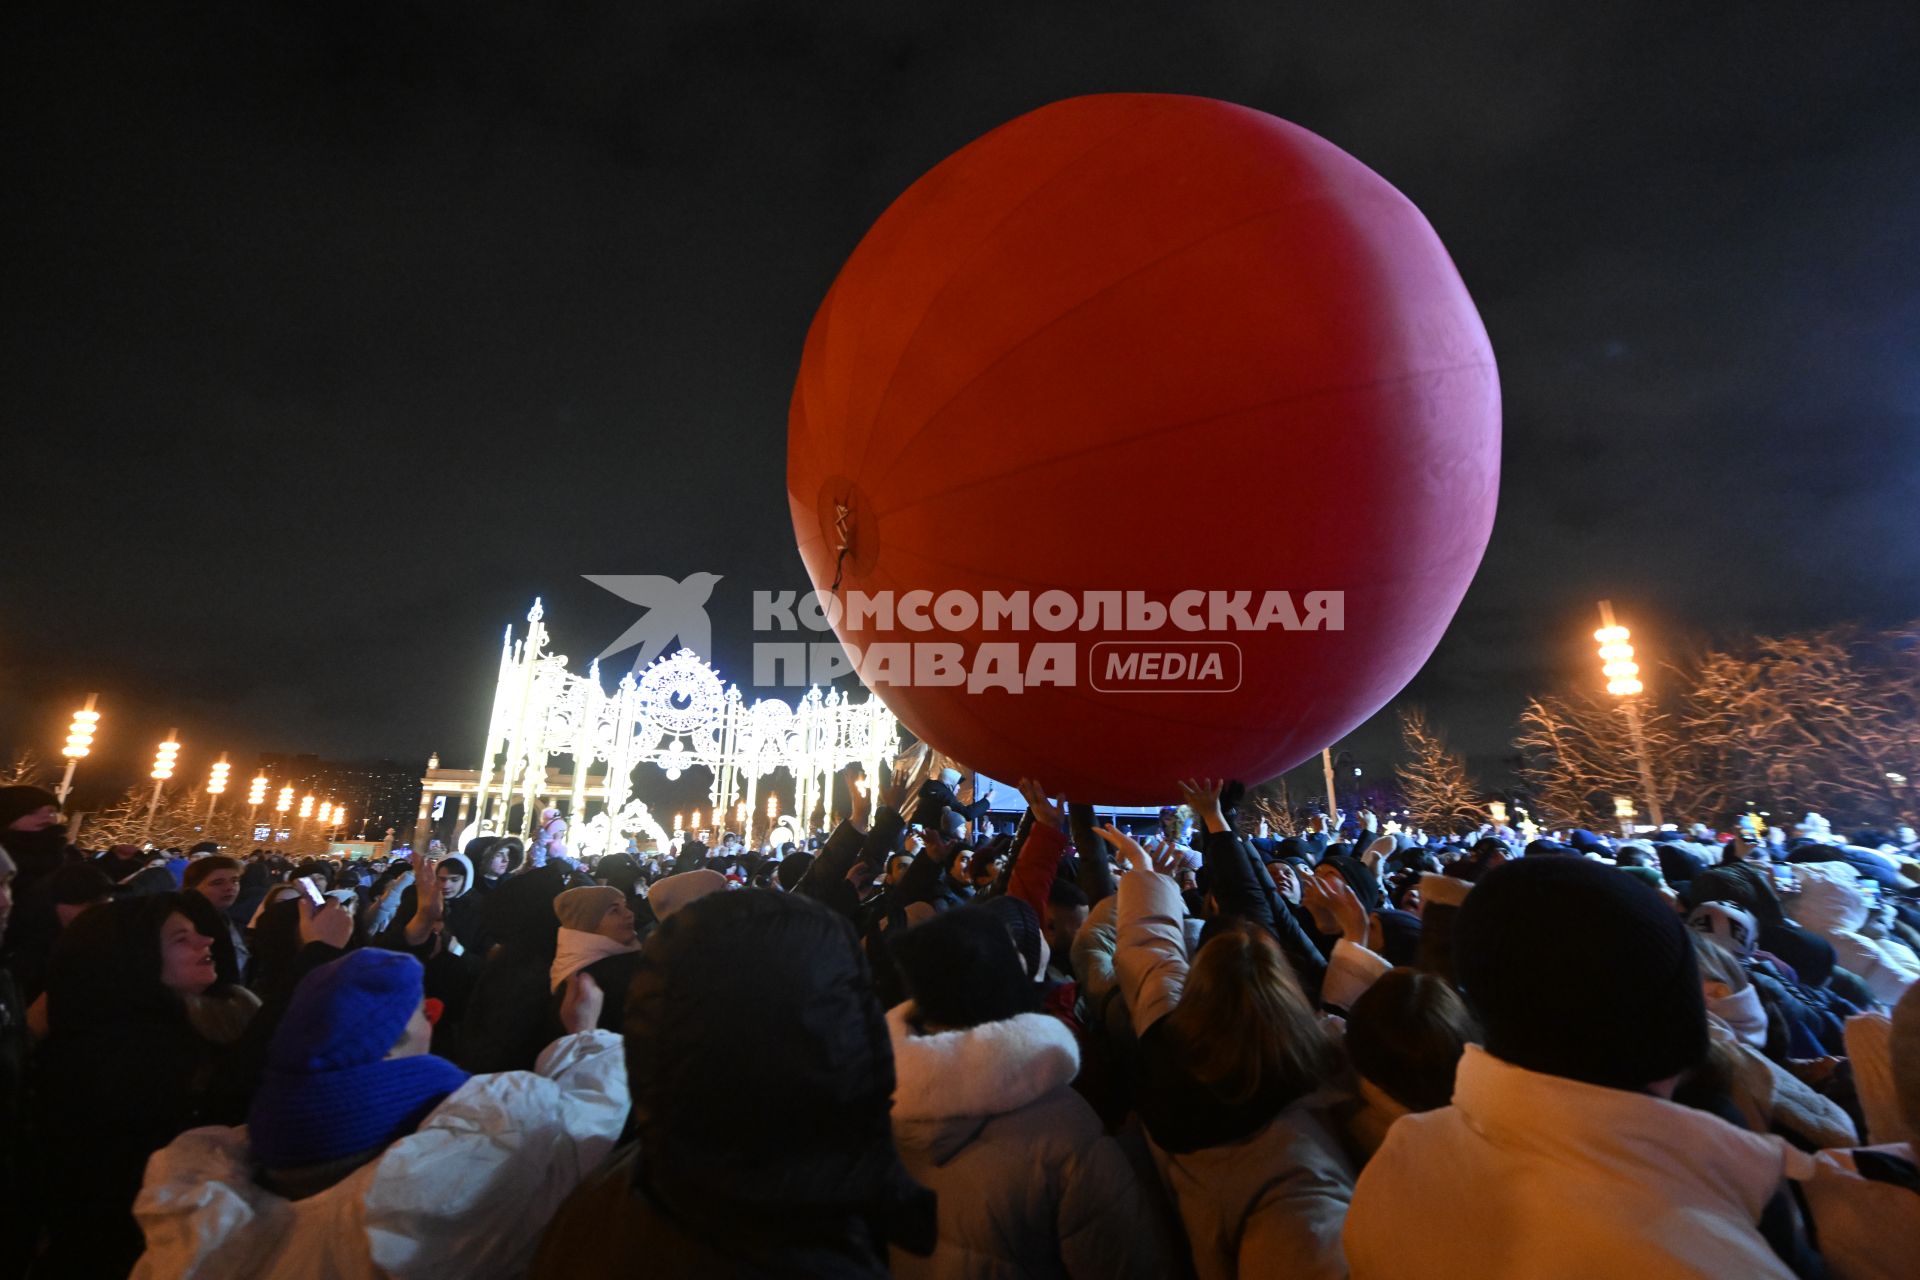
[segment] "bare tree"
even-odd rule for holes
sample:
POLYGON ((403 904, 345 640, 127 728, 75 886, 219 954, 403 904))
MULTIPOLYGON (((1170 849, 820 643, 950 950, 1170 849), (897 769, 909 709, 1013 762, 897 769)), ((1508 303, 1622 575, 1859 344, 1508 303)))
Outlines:
POLYGON ((1733 809, 1752 804, 1781 812, 1821 810, 1863 821, 1914 817, 1913 781, 1920 772, 1920 623, 1878 633, 1849 625, 1796 635, 1758 638, 1738 651, 1708 653, 1701 661, 1686 695, 1682 726, 1699 750, 1713 761, 1720 809, 1733 809))
POLYGON ((1402 709, 1399 714, 1403 753, 1409 759, 1394 769, 1411 818, 1415 824, 1430 831, 1454 832, 1474 826, 1482 817, 1480 796, 1467 771, 1464 756, 1449 750, 1439 729, 1429 723, 1420 707, 1402 709))
MULTIPOLYGON (((1639 704, 1656 794, 1669 814, 1721 821, 1751 806, 1782 814, 1813 808, 1856 823, 1915 817, 1914 782, 1920 780, 1920 623, 1879 631, 1850 626, 1748 641, 1737 647, 1689 654, 1667 669, 1663 700, 1649 695, 1639 704)), ((1605 824, 1611 820, 1611 795, 1624 794, 1646 801, 1620 701, 1583 686, 1533 698, 1523 712, 1516 744, 1522 752, 1521 775, 1549 823, 1605 824)))
POLYGON ((105 847, 117 844, 139 844, 149 841, 156 846, 184 848, 200 839, 206 812, 205 799, 197 788, 187 787, 163 793, 149 825, 148 810, 154 793, 149 785, 134 785, 111 805, 89 817, 85 832, 88 845, 105 847))
POLYGON ((44 786, 51 779, 38 754, 30 749, 22 749, 16 755, 11 765, 0 771, 0 786, 44 786))
MULTIPOLYGON (((1647 800, 1623 703, 1600 691, 1579 686, 1561 693, 1536 697, 1523 709, 1517 745, 1523 753, 1520 774, 1548 825, 1582 825, 1603 827, 1614 822, 1612 796, 1627 795, 1644 808, 1647 800)), ((1650 699, 1641 702, 1642 734, 1658 798, 1665 813, 1715 812, 1704 755, 1669 712, 1650 699)))
POLYGON ((1250 834, 1260 821, 1265 821, 1274 837, 1285 837, 1299 834, 1299 825, 1287 780, 1284 775, 1249 790, 1242 801, 1239 812, 1242 824, 1250 834))

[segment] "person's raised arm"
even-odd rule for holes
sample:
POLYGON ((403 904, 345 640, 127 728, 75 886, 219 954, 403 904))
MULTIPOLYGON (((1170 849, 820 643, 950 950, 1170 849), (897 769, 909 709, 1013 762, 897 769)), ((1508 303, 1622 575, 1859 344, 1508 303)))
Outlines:
POLYGON ((416 908, 412 917, 405 922, 403 933, 407 945, 418 947, 428 942, 444 918, 445 904, 443 889, 437 873, 439 859, 428 859, 416 879, 416 908))
POLYGON ((1110 826, 1096 828, 1096 835, 1107 843, 1123 869, 1117 892, 1114 973, 1136 1035, 1144 1033, 1179 1005, 1189 967, 1184 926, 1185 910, 1178 887, 1171 877, 1158 871, 1151 856, 1131 837, 1110 826))
POLYGON ((1006 892, 1025 901, 1033 908, 1038 919, 1044 922, 1047 918, 1049 898, 1060 860, 1067 846, 1065 830, 1067 823, 1065 802, 1049 799, 1040 783, 1023 778, 1019 785, 1033 819, 1027 840, 1015 850, 1007 876, 1006 892))
POLYGON ((1219 802, 1221 784, 1204 780, 1181 784, 1184 801, 1203 819, 1208 831, 1204 856, 1209 888, 1220 906, 1222 915, 1246 920, 1267 929, 1282 947, 1308 995, 1317 1000, 1327 963, 1284 903, 1266 871, 1228 825, 1219 802))
POLYGON ((1069 804, 1069 827, 1077 862, 1077 877, 1079 886, 1088 898, 1089 907, 1096 906, 1116 890, 1107 843, 1096 835, 1094 806, 1084 803, 1069 804))
POLYGON ((849 901, 848 874, 859 860, 868 833, 866 799, 859 793, 858 780, 863 771, 858 763, 847 766, 843 772, 850 794, 854 796, 853 814, 838 825, 795 888, 796 893, 811 897, 847 914, 857 909, 857 898, 849 901))

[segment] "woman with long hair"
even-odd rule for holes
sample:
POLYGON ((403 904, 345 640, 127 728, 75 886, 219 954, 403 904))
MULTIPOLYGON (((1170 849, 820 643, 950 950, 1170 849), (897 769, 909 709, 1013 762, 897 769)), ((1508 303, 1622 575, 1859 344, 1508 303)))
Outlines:
POLYGON ((1342 1072, 1341 1057, 1271 926, 1271 905, 1256 883, 1261 873, 1222 815, 1218 784, 1184 784, 1187 802, 1206 825, 1205 868, 1222 916, 1203 945, 1189 958, 1182 922, 1185 911, 1170 861, 1158 864, 1130 838, 1104 827, 1100 832, 1129 869, 1119 882, 1116 968, 1138 1042, 1135 1060, 1135 1100, 1156 1160, 1183 1222, 1199 1280, 1240 1275, 1344 1276, 1340 1233, 1355 1174, 1330 1115, 1328 1088, 1342 1072))
POLYGON ((103 904, 76 918, 53 949, 47 988, 48 1038, 37 1057, 39 1142, 44 1161, 47 1248, 33 1274, 62 1277, 125 1276, 140 1252, 141 1238, 130 1209, 149 1155, 206 1118, 202 1107, 219 1058, 258 1001, 223 977, 215 963, 212 908, 196 895, 152 894, 103 904))

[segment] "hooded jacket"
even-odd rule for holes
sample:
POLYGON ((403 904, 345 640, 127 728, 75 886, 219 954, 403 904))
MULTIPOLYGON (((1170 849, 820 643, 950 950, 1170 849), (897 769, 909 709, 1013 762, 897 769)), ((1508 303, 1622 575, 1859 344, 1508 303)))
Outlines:
POLYGON ((1802 863, 1796 867, 1803 888, 1790 906, 1795 919, 1803 927, 1827 939, 1835 950, 1837 963, 1863 980, 1875 999, 1891 1007, 1920 976, 1920 958, 1902 942, 1875 934, 1864 892, 1858 887, 1859 875, 1852 864, 1843 862, 1802 863))
POLYGON ((1075 1037, 1057 1018, 1030 1012, 964 1029, 918 1036, 913 1028, 914 1005, 898 1006, 886 1016, 898 1076, 892 1112, 893 1132, 908 1173, 939 1196, 939 1237, 932 1256, 922 1259, 894 1249, 890 1265, 896 1277, 1163 1277, 1169 1267, 1149 1201, 1119 1145, 1105 1133, 1092 1108, 1069 1086, 1080 1065, 1075 1037))
POLYGON ((546 1222, 571 1191, 609 1153, 626 1119, 628 1104, 623 1047, 619 1036, 595 1029, 558 1040, 541 1055, 535 1070, 474 1077, 439 1104, 417 1128, 338 1183, 298 1201, 288 1201, 257 1184, 245 1127, 192 1129, 154 1156, 134 1208, 148 1245, 133 1274, 136 1280, 384 1280, 515 1276, 524 1272, 546 1222))
POLYGON ((1656 1097, 1528 1071, 1469 1045, 1458 1067, 1453 1105, 1400 1118, 1359 1178, 1344 1233, 1347 1258, 1355 1279, 1510 1280, 1614 1280, 1618 1277, 1790 1278, 1791 1274, 1756 1229, 1759 1218, 1785 1177, 1811 1173, 1811 1158, 1777 1137, 1749 1133, 1704 1112, 1656 1097))
POLYGON ((554 1220, 543 1243, 535 1274, 572 1280, 643 1274, 653 1280, 678 1277, 884 1276, 888 1239, 928 1251, 934 1240, 934 1199, 902 1170, 887 1115, 895 1069, 885 1022, 849 921, 800 895, 745 890, 709 895, 667 918, 642 949, 626 1005, 626 1038, 637 1145, 628 1159, 584 1186, 554 1220))

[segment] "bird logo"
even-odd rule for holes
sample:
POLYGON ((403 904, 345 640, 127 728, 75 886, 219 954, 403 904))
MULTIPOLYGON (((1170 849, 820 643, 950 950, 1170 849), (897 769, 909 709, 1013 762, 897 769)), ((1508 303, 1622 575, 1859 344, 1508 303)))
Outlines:
POLYGON ((681 646, 692 650, 705 660, 711 660, 711 626, 705 607, 715 585, 721 581, 721 575, 698 571, 679 581, 665 575, 583 575, 587 580, 648 611, 598 655, 598 662, 637 644, 639 648, 632 669, 639 672, 668 650, 676 637, 681 646))

